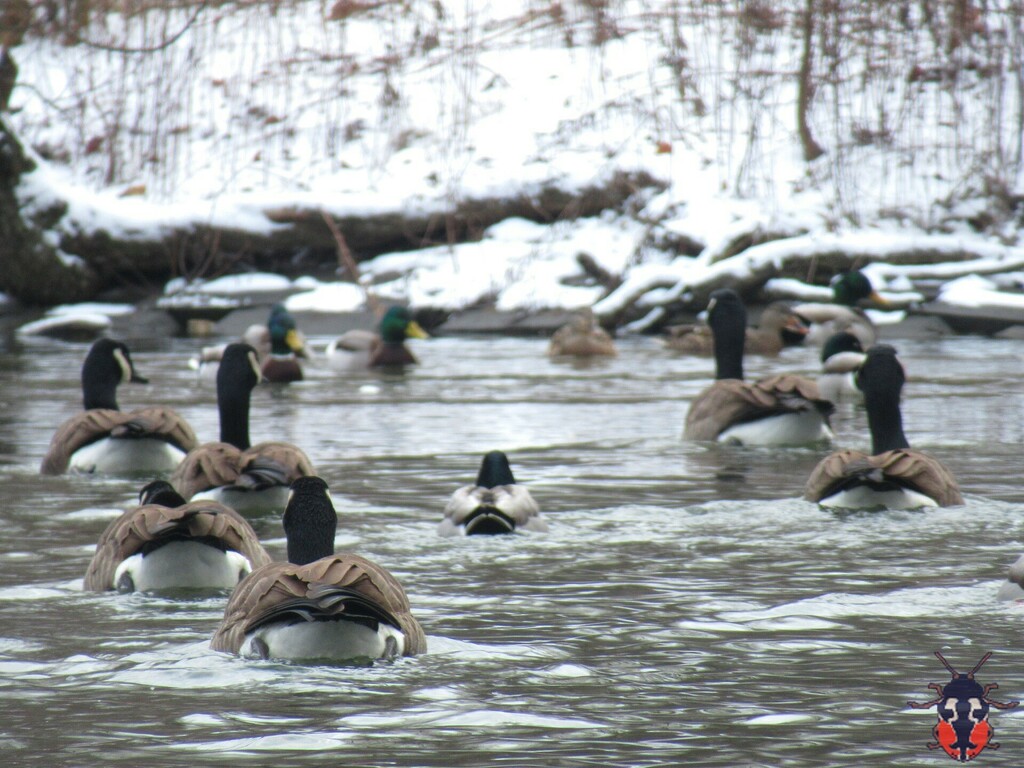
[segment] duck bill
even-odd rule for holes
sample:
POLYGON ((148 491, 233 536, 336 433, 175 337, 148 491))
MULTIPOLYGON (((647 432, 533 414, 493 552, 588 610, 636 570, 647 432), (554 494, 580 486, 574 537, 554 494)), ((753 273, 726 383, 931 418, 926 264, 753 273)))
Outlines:
POLYGON ((785 345, 798 345, 804 342, 809 332, 809 325, 798 315, 794 313, 787 318, 781 329, 781 336, 785 345))
POLYGON ((809 327, 798 315, 794 314, 787 318, 784 324, 783 328, 785 335, 803 339, 802 338, 806 337, 809 331, 809 327))
POLYGON ((431 338, 416 321, 411 321, 406 328, 406 336, 410 338, 425 339, 431 338))
POLYGON ((300 333, 295 329, 290 329, 285 336, 285 342, 288 347, 299 356, 305 357, 307 356, 304 339, 300 333))
POLYGON ((515 533, 515 520, 494 507, 482 506, 469 515, 464 521, 463 525, 466 535, 498 535, 515 533))
POLYGON ((892 307, 892 303, 876 291, 873 289, 867 298, 875 305, 886 308, 892 307))

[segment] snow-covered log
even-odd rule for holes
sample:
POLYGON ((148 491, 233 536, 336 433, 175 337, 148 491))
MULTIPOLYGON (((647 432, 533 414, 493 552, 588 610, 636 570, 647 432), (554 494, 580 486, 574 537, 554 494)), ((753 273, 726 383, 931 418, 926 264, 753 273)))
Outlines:
POLYGON ((197 217, 140 200, 92 201, 78 191, 62 199, 61 186, 48 184, 40 162, 30 157, 6 122, 0 121, 0 258, 0 289, 27 303, 48 305, 87 300, 102 290, 128 284, 161 283, 176 275, 222 274, 239 267, 280 272, 327 273, 338 265, 337 241, 323 215, 329 214, 357 261, 384 253, 476 239, 489 225, 514 217, 541 222, 592 216, 609 209, 620 209, 638 190, 665 186, 646 172, 616 172, 584 189, 562 189, 555 181, 503 197, 430 202, 419 208, 352 214, 331 209, 329 202, 282 206, 262 201, 232 215, 197 217))
POLYGON ((678 259, 660 270, 637 271, 617 289, 595 306, 595 311, 606 325, 630 324, 632 330, 648 330, 674 322, 678 317, 700 311, 706 307, 710 293, 719 288, 732 288, 749 300, 761 298, 761 290, 767 281, 778 278, 793 278, 811 283, 824 284, 839 271, 865 267, 874 280, 882 282, 899 278, 913 280, 947 280, 969 274, 996 274, 1024 269, 1024 248, 946 235, 901 235, 890 232, 857 232, 848 234, 806 235, 776 240, 751 247, 734 256, 711 263, 706 258, 678 259))

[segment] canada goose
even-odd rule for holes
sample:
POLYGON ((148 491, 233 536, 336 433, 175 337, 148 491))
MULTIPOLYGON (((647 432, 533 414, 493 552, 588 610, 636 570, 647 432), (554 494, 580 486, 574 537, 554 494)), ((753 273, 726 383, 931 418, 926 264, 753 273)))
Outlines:
POLYGON ((333 553, 337 516, 326 483, 316 476, 295 480, 283 519, 287 543, 288 563, 275 562, 253 571, 233 592, 211 643, 211 648, 251 658, 336 661, 412 656, 426 651, 426 640, 422 627, 412 614, 406 593, 398 581, 385 569, 358 555, 333 553))
POLYGON ((264 379, 271 382, 284 383, 303 380, 303 372, 298 360, 298 356, 306 356, 304 341, 297 329, 295 320, 283 305, 279 303, 272 307, 267 326, 270 343, 270 351, 262 360, 261 368, 264 379))
POLYGON ((329 343, 326 352, 328 364, 338 371, 349 371, 375 367, 396 368, 419 362, 404 344, 406 338, 428 339, 428 335, 414 319, 411 312, 403 306, 391 306, 379 322, 379 334, 359 329, 349 331, 329 343))
POLYGON ((314 468, 306 455, 297 446, 282 442, 267 442, 251 445, 249 435, 249 416, 251 393, 259 380, 260 373, 256 352, 249 344, 228 344, 219 367, 217 379, 217 397, 220 421, 220 442, 206 443, 190 452, 174 473, 170 481, 182 496, 192 501, 208 499, 220 502, 240 512, 256 514, 283 510, 288 494, 288 486, 298 477, 315 474, 314 468))
POLYGON ((847 331, 855 335, 865 349, 875 343, 878 333, 871 319, 856 305, 863 300, 869 300, 881 307, 889 306, 889 302, 874 290, 868 278, 861 271, 844 271, 834 276, 830 282, 833 292, 833 303, 805 303, 797 305, 792 309, 810 326, 805 342, 815 344, 822 344, 832 335, 840 331, 847 331))
POLYGON ((818 385, 821 396, 834 403, 845 402, 863 402, 863 394, 856 386, 855 375, 866 358, 861 344, 857 337, 848 331, 841 331, 830 336, 823 346, 821 355, 822 371, 818 378, 818 385))
MULTIPOLYGON (((744 353, 768 356, 777 356, 785 346, 802 342, 809 330, 802 320, 785 302, 773 302, 763 309, 757 328, 748 327, 745 332, 744 353)), ((714 352, 713 332, 707 324, 676 326, 669 329, 669 335, 662 340, 667 348, 689 354, 711 356, 714 352)))
POLYGON ((462 487, 455 491, 444 510, 444 518, 439 527, 440 535, 506 534, 519 530, 546 531, 548 527, 530 493, 524 486, 516 484, 506 455, 500 451, 491 451, 484 456, 475 484, 462 487))
POLYGON ((865 360, 857 376, 857 386, 863 392, 872 442, 872 454, 850 449, 835 452, 823 459, 812 472, 806 484, 804 497, 827 507, 854 509, 908 509, 962 504, 963 500, 956 482, 949 470, 938 460, 910 447, 903 430, 899 398, 906 376, 894 348, 888 345, 876 345, 868 349, 865 360))
POLYGON ((618 353, 611 337, 597 322, 590 307, 585 307, 577 311, 567 323, 555 331, 550 340, 548 350, 548 356, 572 356, 581 357, 614 356, 618 353))
POLYGON ((692 400, 685 422, 684 439, 705 440, 746 445, 770 445, 803 444, 831 438, 828 417, 835 407, 820 397, 816 383, 805 377, 787 374, 778 374, 750 383, 743 382, 743 344, 746 325, 746 310, 738 295, 732 289, 720 289, 712 292, 708 310, 708 323, 714 333, 716 380, 692 400))
POLYGON ((70 471, 109 474, 160 473, 172 471, 198 442, 192 427, 173 409, 158 406, 139 409, 127 413, 119 411, 115 390, 121 382, 149 383, 134 368, 128 348, 122 343, 104 337, 93 344, 83 364, 81 375, 84 411, 63 423, 54 434, 40 469, 42 474, 55 475, 70 471))
POLYGON ((216 502, 206 501, 187 503, 164 481, 155 481, 140 491, 140 506, 127 511, 110 523, 100 538, 84 579, 84 590, 100 592, 114 590, 124 593, 136 591, 155 591, 173 589, 231 589, 253 569, 271 561, 249 523, 233 510, 216 502))

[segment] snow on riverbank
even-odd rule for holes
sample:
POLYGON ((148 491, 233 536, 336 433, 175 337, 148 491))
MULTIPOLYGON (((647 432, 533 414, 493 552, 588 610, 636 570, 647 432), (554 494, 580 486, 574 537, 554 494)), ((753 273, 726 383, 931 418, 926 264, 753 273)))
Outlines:
MULTIPOLYGON (((633 303, 642 310, 678 300, 724 276, 736 281, 778 278, 774 265, 836 252, 867 268, 877 287, 919 296, 921 279, 943 282, 976 272, 994 279, 991 301, 1015 305, 1013 273, 1024 268, 1015 232, 978 233, 964 223, 984 206, 962 154, 972 141, 1013 145, 992 134, 1012 129, 1013 82, 1006 82, 1004 123, 991 125, 991 111, 966 109, 954 122, 940 117, 943 94, 929 80, 908 87, 899 62, 881 62, 870 73, 882 113, 907 116, 881 141, 850 142, 843 132, 874 119, 845 94, 813 103, 811 119, 827 146, 824 158, 804 163, 797 138, 794 77, 799 58, 787 25, 759 28, 754 43, 742 37, 732 7, 624 1, 602 22, 581 4, 566 4, 562 18, 544 4, 520 2, 423 4, 378 8, 332 21, 322 3, 298 2, 267 8, 208 7, 189 25, 192 9, 171 13, 158 28, 139 16, 111 16, 89 30, 93 40, 143 45, 144 31, 184 29, 180 41, 146 57, 30 39, 14 50, 21 67, 11 120, 24 137, 53 161, 27 180, 22 194, 45 202, 51 189, 72 202, 64 228, 144 236, 188 221, 265 232, 274 226, 261 212, 270 207, 322 208, 337 215, 421 211, 442 215, 456 200, 517 194, 551 184, 574 191, 623 171, 644 171, 665 182, 665 192, 637 199, 629 211, 541 225, 514 219, 488 228, 478 241, 383 255, 361 265, 363 284, 383 300, 453 310, 485 304, 514 312, 592 305, 607 319, 633 303), (581 253, 623 281, 610 296, 578 263, 581 253), (723 259, 737 241, 756 231, 785 236, 723 259), (929 252, 931 264, 895 264, 891 257, 914 247, 929 252), (593 44, 602 23, 615 33, 593 44), (678 255, 678 242, 686 241, 695 257, 678 255), (941 221, 941 234, 924 228, 941 221), (669 41, 667 23, 679 25, 669 41)), ((352 311, 366 306, 363 287, 279 278, 272 289, 232 278, 190 288, 214 295, 280 290, 295 311, 352 311)), ((819 285, 773 283, 796 296, 822 292, 819 285)), ((916 46, 928 35, 911 24, 898 38, 916 46)), ((1003 7, 997 2, 978 23, 999 24, 1003 7)), ((996 86, 977 78, 978 99, 996 86)), ((958 301, 958 291, 945 291, 943 301, 958 301)))

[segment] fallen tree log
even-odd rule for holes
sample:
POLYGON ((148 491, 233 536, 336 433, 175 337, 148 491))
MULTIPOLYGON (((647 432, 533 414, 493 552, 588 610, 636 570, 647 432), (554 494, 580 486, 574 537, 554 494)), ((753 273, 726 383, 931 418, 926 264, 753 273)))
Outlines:
MULTIPOLYGON (((138 226, 132 218, 109 208, 82 211, 80 201, 73 207, 56 197, 41 206, 39 198, 53 194, 34 174, 39 170, 7 123, 0 118, 0 264, 0 289, 27 303, 45 305, 86 300, 105 289, 128 286, 152 288, 175 276, 216 276, 243 268, 277 272, 292 276, 302 273, 333 274, 337 265, 336 238, 322 216, 326 207, 358 262, 383 253, 478 239, 486 228, 509 217, 520 217, 537 222, 592 216, 609 209, 620 209, 639 189, 664 188, 665 184, 644 172, 618 172, 581 190, 565 190, 556 183, 502 197, 461 200, 446 206, 441 200, 414 211, 390 210, 358 216, 330 210, 330 206, 284 206, 248 209, 246 227, 226 220, 192 220, 169 216, 160 225, 138 226)), ((159 205, 133 200, 124 207, 143 208, 146 221, 163 221, 159 205)))
POLYGON ((720 288, 732 288, 748 301, 760 301, 762 287, 772 278, 793 278, 820 285, 827 285, 831 277, 841 271, 862 268, 869 264, 878 276, 884 279, 900 277, 915 280, 951 279, 970 274, 996 274, 1024 269, 1024 249, 947 235, 879 235, 873 232, 838 235, 804 235, 776 240, 751 247, 737 255, 711 263, 708 258, 678 259, 662 273, 629 279, 593 308, 605 326, 629 325, 635 331, 652 331, 687 318, 706 308, 711 293, 720 288))

